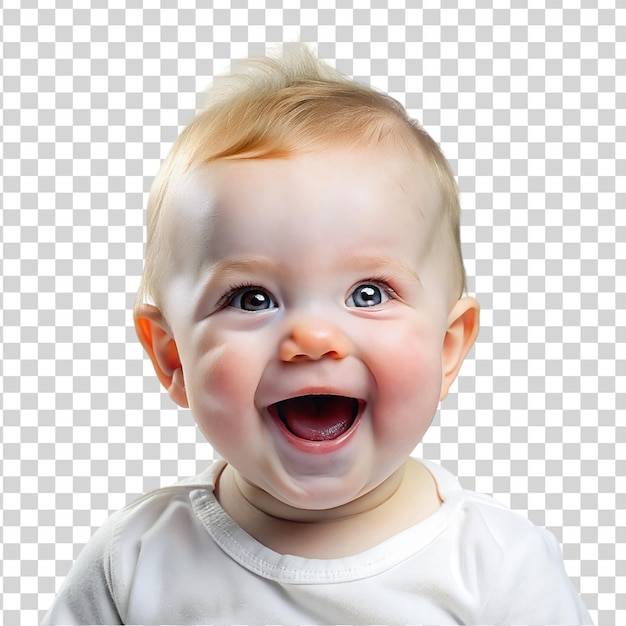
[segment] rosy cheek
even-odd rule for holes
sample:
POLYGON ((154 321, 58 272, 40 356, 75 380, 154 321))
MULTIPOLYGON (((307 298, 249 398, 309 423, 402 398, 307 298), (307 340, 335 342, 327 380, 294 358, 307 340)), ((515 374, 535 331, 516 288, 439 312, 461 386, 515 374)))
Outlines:
POLYGON ((200 349, 187 367, 191 370, 191 375, 185 377, 192 410, 197 420, 225 420, 236 423, 239 415, 252 407, 259 375, 250 351, 249 345, 239 345, 235 341, 232 346, 225 343, 204 350, 200 349))
POLYGON ((388 356, 376 377, 380 382, 381 376, 387 387, 394 388, 399 397, 414 398, 417 390, 429 397, 429 391, 435 388, 438 396, 441 382, 441 354, 436 342, 424 332, 417 331, 412 333, 398 334, 394 341, 387 344, 385 351, 388 356))

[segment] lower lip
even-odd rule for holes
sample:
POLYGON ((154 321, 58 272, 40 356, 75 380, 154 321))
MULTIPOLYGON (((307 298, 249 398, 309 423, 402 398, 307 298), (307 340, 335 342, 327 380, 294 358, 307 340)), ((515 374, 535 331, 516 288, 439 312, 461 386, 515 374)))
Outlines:
POLYGON ((364 408, 364 403, 359 400, 359 409, 355 420, 347 430, 336 438, 328 440, 309 440, 298 437, 291 433, 279 417, 272 412, 269 413, 271 419, 282 436, 286 439, 290 446, 302 452, 309 454, 329 454, 345 447, 355 434, 360 423, 364 408))

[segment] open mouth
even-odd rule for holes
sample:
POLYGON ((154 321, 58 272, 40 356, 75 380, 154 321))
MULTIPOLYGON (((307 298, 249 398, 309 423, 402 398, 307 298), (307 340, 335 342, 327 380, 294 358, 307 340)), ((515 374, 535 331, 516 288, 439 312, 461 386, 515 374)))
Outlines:
POLYGON ((357 419, 359 412, 359 402, 356 398, 334 395, 319 394, 300 396, 275 403, 269 407, 270 412, 279 418, 288 431, 297 437, 311 441, 325 441, 335 439, 350 429, 357 419))

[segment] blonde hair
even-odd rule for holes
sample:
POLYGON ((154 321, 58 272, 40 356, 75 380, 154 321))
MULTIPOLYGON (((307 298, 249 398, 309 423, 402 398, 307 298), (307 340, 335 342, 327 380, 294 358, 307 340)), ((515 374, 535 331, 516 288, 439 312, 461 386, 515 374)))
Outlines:
POLYGON ((466 287, 460 240, 460 210, 457 186, 451 168, 437 144, 395 99, 366 85, 351 80, 315 57, 305 45, 284 46, 282 57, 253 58, 236 64, 231 74, 216 78, 212 86, 205 92, 203 105, 191 123, 181 132, 155 178, 148 200, 146 259, 137 304, 151 300, 158 306, 161 295, 157 267, 169 257, 162 216, 169 192, 190 169, 219 160, 236 159, 285 158, 296 153, 328 146, 339 142, 351 144, 375 144, 391 140, 395 149, 403 149, 413 158, 426 163, 431 170, 439 187, 445 230, 452 243, 455 271, 454 282, 459 286, 459 296, 466 287))

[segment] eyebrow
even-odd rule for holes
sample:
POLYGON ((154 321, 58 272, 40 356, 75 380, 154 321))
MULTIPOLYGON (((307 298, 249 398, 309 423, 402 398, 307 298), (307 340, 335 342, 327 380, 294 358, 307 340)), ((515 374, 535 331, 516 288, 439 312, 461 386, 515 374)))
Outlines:
POLYGON ((205 284, 209 284, 216 280, 227 280, 231 277, 239 276, 243 274, 260 273, 268 273, 276 270, 281 265, 276 261, 268 257, 254 256, 248 257, 220 260, 207 266, 205 284))
POLYGON ((342 262, 345 266, 362 268, 367 271, 387 273, 394 275, 400 274, 411 280, 421 284, 421 280, 418 273, 411 267, 407 264, 393 257, 384 255, 351 254, 343 257, 342 262))
MULTIPOLYGON (((273 259, 262 256, 245 257, 220 260, 209 265, 206 272, 206 277, 203 283, 205 287, 216 281, 228 281, 246 275, 263 275, 278 271, 284 265, 273 259)), ((351 254, 341 257, 340 261, 341 267, 354 268, 360 271, 384 274, 395 276, 400 275, 411 281, 421 284, 421 280, 418 273, 407 264, 393 257, 384 255, 351 254)))

